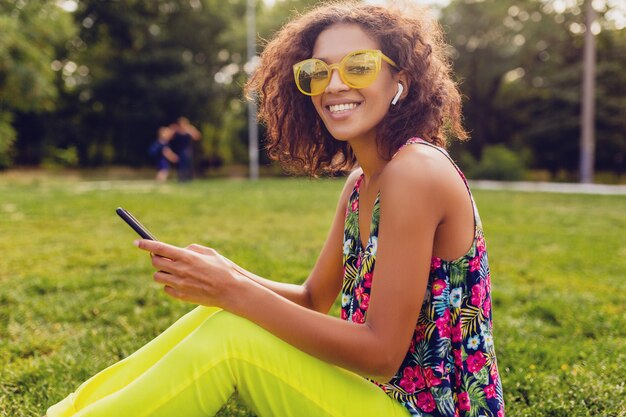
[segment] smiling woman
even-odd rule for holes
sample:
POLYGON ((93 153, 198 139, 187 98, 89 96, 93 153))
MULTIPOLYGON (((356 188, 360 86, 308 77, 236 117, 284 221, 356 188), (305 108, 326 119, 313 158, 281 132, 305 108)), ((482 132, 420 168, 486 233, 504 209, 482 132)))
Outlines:
MULTIPOLYGON (((313 175, 323 172, 331 172, 348 168, 356 162, 347 142, 338 142, 324 122, 324 115, 316 105, 321 97, 311 91, 303 93, 315 96, 313 100, 301 100, 304 79, 298 77, 294 86, 294 64, 301 65, 298 74, 318 72, 312 64, 322 62, 326 68, 323 85, 338 88, 334 80, 341 79, 353 92, 367 90, 354 85, 346 74, 341 75, 341 59, 360 49, 379 50, 381 59, 380 76, 368 77, 378 84, 391 75, 383 103, 388 106, 400 88, 404 89, 393 108, 387 108, 377 130, 386 131, 386 141, 377 139, 377 145, 385 158, 389 159, 408 137, 418 136, 436 145, 445 146, 447 135, 462 139, 467 136, 460 123, 460 96, 450 76, 450 67, 445 57, 441 30, 426 10, 399 10, 393 14, 387 13, 371 18, 361 17, 364 8, 390 10, 382 6, 365 6, 361 7, 346 6, 343 14, 324 13, 320 8, 317 15, 307 14, 285 26, 265 48, 259 68, 248 84, 248 91, 259 90, 261 98, 260 118, 266 122, 268 129, 268 149, 271 155, 297 171, 303 170, 313 175), (332 33, 333 39, 327 39, 329 34, 320 35, 331 25, 343 25, 332 33), (284 117, 280 108, 289 109, 300 116, 296 119, 284 117), (359 27, 360 33, 348 30, 349 25, 359 27), (272 81, 261 86, 266 79, 272 81), (327 51, 318 49, 330 47, 327 51)), ((353 97, 350 103, 336 103, 331 99, 330 105, 348 104, 354 106, 361 102, 353 97)))
POLYGON ((154 278, 170 296, 199 306, 143 348, 85 382, 76 392, 48 410, 48 416, 195 416, 215 414, 235 390, 257 414, 288 416, 442 416, 477 415, 504 416, 504 403, 492 334, 491 277, 481 222, 465 178, 442 147, 448 134, 465 137, 460 121, 460 97, 444 58, 439 28, 423 14, 349 2, 323 5, 287 24, 267 46, 248 85, 248 92, 258 92, 261 118, 267 125, 270 153, 288 167, 314 173, 356 168, 347 178, 318 260, 303 285, 286 284, 259 277, 220 255, 215 249, 193 244, 183 248, 151 240, 136 241, 138 248, 151 254, 154 278), (327 315, 339 293, 342 301, 340 318, 327 315))

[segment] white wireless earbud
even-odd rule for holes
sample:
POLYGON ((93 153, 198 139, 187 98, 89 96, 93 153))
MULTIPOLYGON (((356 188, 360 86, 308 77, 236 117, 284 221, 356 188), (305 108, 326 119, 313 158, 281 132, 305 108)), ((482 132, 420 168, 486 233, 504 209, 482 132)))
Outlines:
POLYGON ((403 92, 404 88, 402 84, 400 83, 398 83, 398 90, 391 103, 392 105, 396 105, 400 97, 403 92))

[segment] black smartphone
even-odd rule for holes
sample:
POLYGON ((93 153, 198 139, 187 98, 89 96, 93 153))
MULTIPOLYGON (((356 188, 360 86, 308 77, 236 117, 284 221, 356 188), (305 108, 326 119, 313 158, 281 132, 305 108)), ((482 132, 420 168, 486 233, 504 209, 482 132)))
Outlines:
POLYGON ((145 239, 153 240, 157 241, 158 239, 153 235, 129 212, 120 207, 116 209, 116 213, 140 236, 145 239))

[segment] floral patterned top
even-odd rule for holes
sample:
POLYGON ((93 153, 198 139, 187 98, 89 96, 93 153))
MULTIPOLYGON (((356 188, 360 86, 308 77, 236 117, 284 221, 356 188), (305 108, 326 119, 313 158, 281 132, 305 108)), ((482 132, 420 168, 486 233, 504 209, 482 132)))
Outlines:
MULTIPOLYGON (((491 286, 486 247, 479 215, 470 192, 475 220, 475 236, 471 247, 465 255, 451 261, 433 257, 427 288, 408 351, 398 371, 390 381, 383 383, 371 380, 390 396, 404 405, 413 416, 432 417, 450 417, 469 416, 504 417, 503 393, 497 367, 492 333, 491 286)), ((366 247, 362 248, 358 223, 359 207, 359 189, 363 178, 362 174, 355 184, 346 210, 343 253, 344 273, 342 291, 342 319, 363 324, 367 314, 376 258, 378 229, 380 214, 380 193, 376 198, 372 215, 370 234, 366 247)), ((456 168, 469 190, 465 177, 444 150, 417 138, 412 138, 404 146, 418 143, 430 146, 444 153, 456 168)))

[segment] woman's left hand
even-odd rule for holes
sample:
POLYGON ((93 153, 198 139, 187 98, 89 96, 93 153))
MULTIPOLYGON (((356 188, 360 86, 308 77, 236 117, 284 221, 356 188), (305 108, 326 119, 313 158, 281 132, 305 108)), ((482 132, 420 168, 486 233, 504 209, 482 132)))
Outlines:
POLYGON ((241 276, 236 273, 233 263, 223 257, 215 249, 193 244, 184 249, 161 242, 143 239, 135 241, 135 245, 141 249, 151 253, 152 264, 157 270, 154 275, 154 280, 164 285, 165 292, 171 296, 187 302, 208 306, 215 306, 226 309, 237 293, 236 287, 242 282, 241 276))

